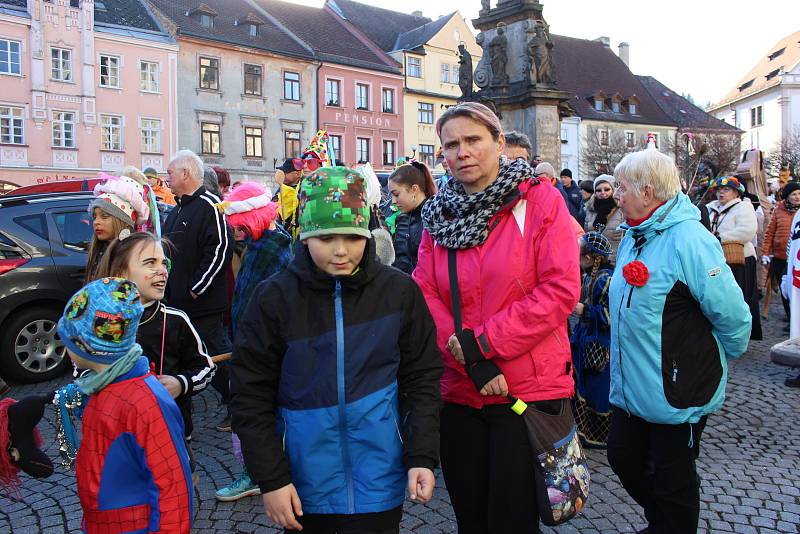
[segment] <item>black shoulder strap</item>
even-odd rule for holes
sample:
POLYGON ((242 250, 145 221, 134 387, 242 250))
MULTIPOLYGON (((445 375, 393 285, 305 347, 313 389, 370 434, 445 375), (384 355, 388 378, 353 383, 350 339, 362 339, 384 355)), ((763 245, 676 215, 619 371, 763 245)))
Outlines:
POLYGON ((454 320, 455 332, 460 333, 463 327, 462 320, 462 314, 460 292, 457 276, 456 249, 448 249, 448 271, 450 287, 452 307, 452 311, 454 320))

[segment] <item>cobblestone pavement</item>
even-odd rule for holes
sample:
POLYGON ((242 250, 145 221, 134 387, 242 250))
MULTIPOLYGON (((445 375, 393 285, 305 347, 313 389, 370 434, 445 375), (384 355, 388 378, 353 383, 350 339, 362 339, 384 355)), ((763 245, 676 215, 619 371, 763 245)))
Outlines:
MULTIPOLYGON (((743 533, 800 532, 800 435, 799 422, 800 390, 785 388, 782 381, 793 372, 769 363, 769 347, 785 338, 783 312, 773 305, 771 320, 765 323, 766 340, 751 343, 749 353, 731 363, 727 400, 721 412, 711 416, 703 436, 699 468, 702 477, 701 532, 732 532, 743 533)), ((219 503, 214 498, 215 487, 228 484, 237 473, 236 463, 230 452, 230 436, 212 429, 223 415, 214 392, 206 391, 195 398, 195 427, 194 446, 200 477, 200 500, 194 531, 200 533, 245 532, 272 533, 277 531, 266 518, 259 497, 251 497, 232 503, 219 503)), ((0 532, 29 533, 78 532, 81 514, 73 474, 60 467, 54 475, 42 482, 25 478, 22 500, 16 501, 0 496, 0 532)), ((571 533, 634 532, 645 525, 641 513, 624 491, 609 467, 603 451, 588 451, 592 473, 590 498, 583 514, 568 524, 545 532, 571 533)), ((456 532, 454 517, 440 473, 434 500, 427 505, 407 504, 402 525, 404 533, 456 532)), ((16 399, 35 392, 49 391, 68 380, 63 379, 43 384, 14 387, 11 394, 16 399)), ((57 457, 51 409, 40 426, 51 458, 57 457)))

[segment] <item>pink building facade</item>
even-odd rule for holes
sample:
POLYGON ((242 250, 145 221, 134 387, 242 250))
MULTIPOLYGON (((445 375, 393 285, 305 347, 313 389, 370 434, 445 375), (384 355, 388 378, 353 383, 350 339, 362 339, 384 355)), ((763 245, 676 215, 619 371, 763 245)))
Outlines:
POLYGON ((405 154, 403 139, 403 79, 401 75, 334 64, 324 63, 318 74, 319 94, 319 126, 329 132, 337 160, 349 165, 369 161, 375 169, 393 169, 397 159, 405 154))
POLYGON ((0 112, 0 187, 8 188, 73 178, 92 177, 100 171, 115 172, 127 165, 154 167, 163 173, 176 146, 177 116, 176 86, 178 44, 160 28, 143 5, 137 4, 134 12, 121 0, 112 0, 96 7, 92 0, 28 0, 27 7, 9 8, 0 0, 0 112), (126 9, 126 26, 114 24, 115 9, 126 9))

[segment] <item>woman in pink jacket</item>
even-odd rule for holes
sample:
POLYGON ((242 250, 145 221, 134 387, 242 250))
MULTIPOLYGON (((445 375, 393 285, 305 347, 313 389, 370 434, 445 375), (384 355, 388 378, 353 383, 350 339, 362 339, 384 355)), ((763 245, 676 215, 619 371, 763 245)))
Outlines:
POLYGON ((557 189, 539 184, 529 164, 521 159, 511 162, 502 156, 505 142, 497 116, 479 103, 462 103, 443 112, 436 125, 453 178, 423 208, 424 231, 414 278, 422 289, 437 326, 437 339, 445 366, 441 383, 444 405, 441 416, 441 463, 461 534, 509 532, 520 534, 539 532, 533 458, 523 419, 510 410, 509 394, 548 411, 555 401, 573 396, 574 388, 566 320, 578 301, 580 290, 578 248, 568 211, 557 189), (449 270, 455 268, 460 304, 454 307, 449 270), (463 330, 457 332, 456 321, 461 314, 463 330))

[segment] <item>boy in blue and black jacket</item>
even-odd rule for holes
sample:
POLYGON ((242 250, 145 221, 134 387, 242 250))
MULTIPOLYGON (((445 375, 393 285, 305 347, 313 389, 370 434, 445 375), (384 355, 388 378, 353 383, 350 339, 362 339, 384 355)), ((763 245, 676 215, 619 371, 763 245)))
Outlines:
POLYGON ((239 435, 247 469, 261 489, 267 515, 290 532, 398 533, 406 488, 414 501, 425 502, 431 498, 435 482, 433 470, 438 460, 441 362, 435 340, 435 327, 420 290, 408 275, 379 263, 368 227, 368 211, 363 176, 345 168, 322 168, 303 182, 300 198, 301 244, 288 268, 259 285, 239 325, 232 362, 233 430, 239 435))

